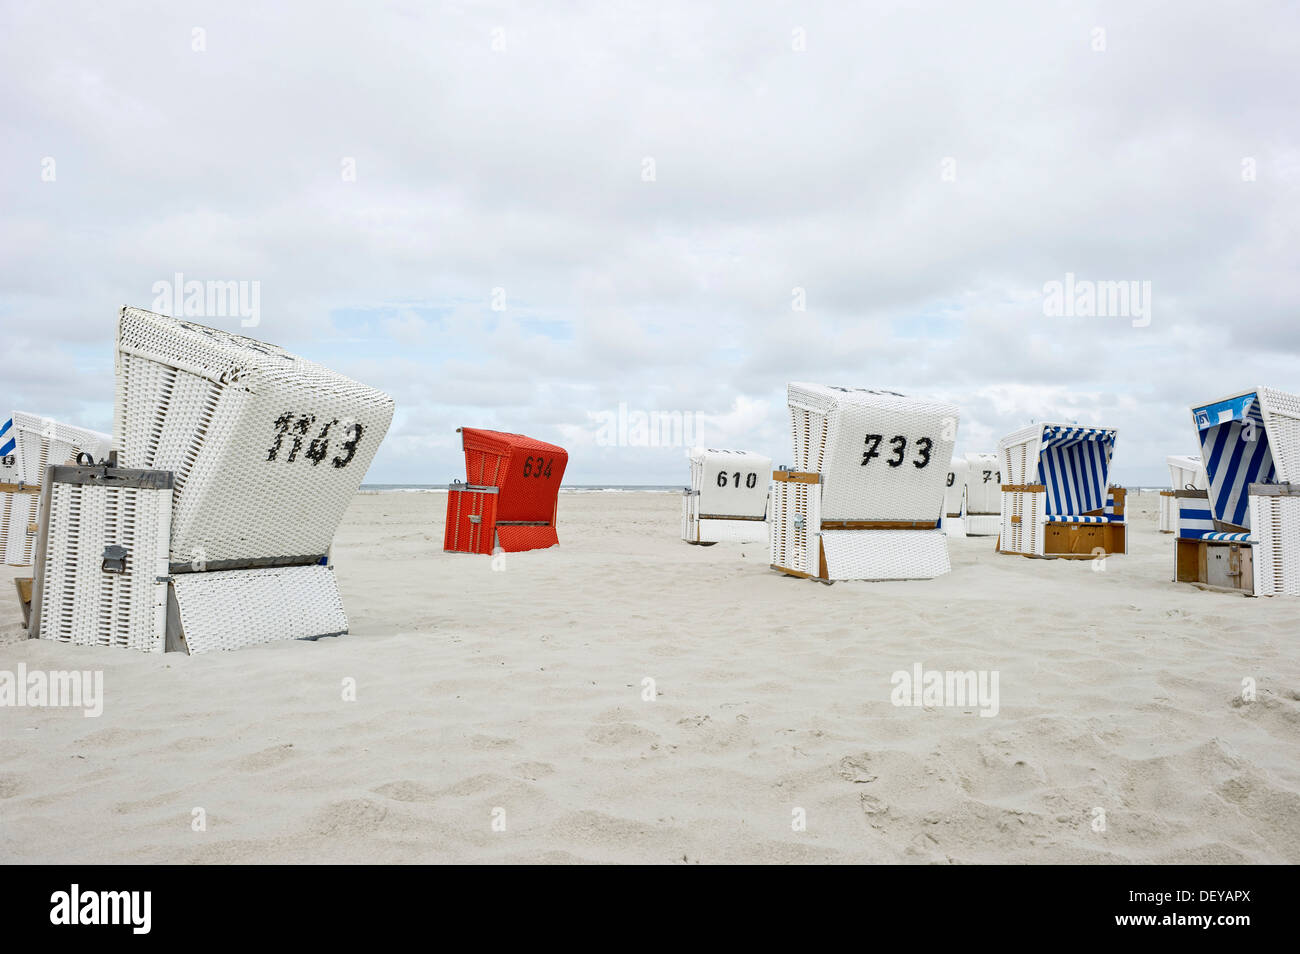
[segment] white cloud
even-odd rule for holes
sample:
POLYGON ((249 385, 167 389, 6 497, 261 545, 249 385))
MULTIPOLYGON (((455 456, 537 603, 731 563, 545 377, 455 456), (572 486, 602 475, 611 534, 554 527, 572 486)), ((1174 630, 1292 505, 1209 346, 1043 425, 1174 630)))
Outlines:
MULTIPOLYGON (((206 7, 7 4, 1 13, 0 298, 9 404, 108 426, 113 321, 119 304, 149 304, 153 282, 173 276, 261 281, 262 335, 392 392, 403 409, 369 479, 442 482, 459 466, 455 426, 489 425, 585 447, 588 414, 617 406, 692 412, 717 423, 726 442, 788 457, 783 387, 791 379, 888 386, 955 399, 965 411, 958 448, 978 451, 1030 418, 1075 417, 1120 428, 1117 475, 1136 482, 1160 481, 1165 453, 1191 451, 1190 402, 1258 383, 1298 390, 1295 249, 1300 246, 1300 152, 1293 106, 1300 19, 1287 2, 1257 4, 1246 17, 1209 2, 1107 5, 844 3, 757 6, 740 3, 363 5, 334 16, 313 3, 206 7), (1151 281, 1153 323, 1043 317, 1042 286, 1070 272, 1087 279, 1151 281), (806 289, 808 311, 791 311, 793 287, 806 289), (57 180, 41 182, 42 158, 56 159, 57 180), (1089 46, 1096 25, 1108 31, 1105 53, 1089 46), (206 52, 191 49, 192 27, 206 30, 206 52), (1242 158, 1256 159, 1257 180, 1242 181, 1242 158), (507 311, 491 310, 492 289, 505 288, 507 311), (793 28, 806 30, 807 52, 792 50, 793 28), (643 158, 654 157, 656 181, 641 181, 643 158), (343 159, 355 159, 356 182, 340 175, 343 159), (505 52, 492 51, 493 29, 504 30, 505 52)), ((679 450, 602 449, 572 459, 571 480, 680 483, 686 470, 679 450)))

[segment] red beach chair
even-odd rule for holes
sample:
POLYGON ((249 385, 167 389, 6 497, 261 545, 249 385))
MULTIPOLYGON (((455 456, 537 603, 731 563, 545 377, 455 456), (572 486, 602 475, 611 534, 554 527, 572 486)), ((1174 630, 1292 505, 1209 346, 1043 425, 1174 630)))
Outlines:
POLYGON ((467 484, 454 483, 449 488, 444 551, 490 554, 498 544, 506 553, 557 546, 556 518, 558 494, 569 455, 563 448, 516 434, 461 427, 466 463, 467 484))

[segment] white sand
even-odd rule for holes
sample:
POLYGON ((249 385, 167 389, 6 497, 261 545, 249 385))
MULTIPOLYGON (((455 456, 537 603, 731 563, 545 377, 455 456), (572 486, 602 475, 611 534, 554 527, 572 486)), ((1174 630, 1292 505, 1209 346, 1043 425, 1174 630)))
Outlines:
POLYGON ((1131 496, 1131 551, 1095 573, 1090 564, 994 555, 991 537, 953 541, 954 572, 936 582, 819 585, 770 572, 764 546, 689 547, 677 539, 679 498, 669 494, 563 494, 559 549, 508 556, 505 572, 492 572, 488 558, 442 553, 442 494, 360 495, 351 507, 334 551, 353 635, 189 658, 23 641, 9 571, 0 574, 0 669, 104 669, 107 704, 100 719, 57 709, 0 708, 0 862, 416 862, 594 861, 611 862, 1300 862, 1300 603, 1211 593, 1169 582, 1173 539, 1154 530, 1154 495, 1131 496), (934 670, 999 670, 1001 711, 994 719, 951 708, 897 708, 890 703, 890 674, 919 662, 934 670), (1258 701, 1239 703, 1243 677, 1257 680, 1258 701), (641 701, 643 677, 657 681, 658 701, 641 701), (357 701, 341 700, 344 677, 357 680, 357 701), (193 808, 206 810, 207 831, 191 830, 193 808), (493 809, 504 808, 506 831, 492 831, 493 809), (1093 808, 1105 809, 1105 832, 1093 831, 1093 808), (806 812, 806 831, 791 830, 794 809, 806 812))

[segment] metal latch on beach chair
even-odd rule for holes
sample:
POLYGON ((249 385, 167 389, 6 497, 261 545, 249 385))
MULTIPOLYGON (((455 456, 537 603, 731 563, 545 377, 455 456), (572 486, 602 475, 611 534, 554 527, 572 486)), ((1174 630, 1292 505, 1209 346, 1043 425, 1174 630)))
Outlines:
POLYGON ((126 573, 126 563, 129 551, 125 547, 118 545, 109 545, 104 548, 101 568, 104 573, 122 574, 126 573))

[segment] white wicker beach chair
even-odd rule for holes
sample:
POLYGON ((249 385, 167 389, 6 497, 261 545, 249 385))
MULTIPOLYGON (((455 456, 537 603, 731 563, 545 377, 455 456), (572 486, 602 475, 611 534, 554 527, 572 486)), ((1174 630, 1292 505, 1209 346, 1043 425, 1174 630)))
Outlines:
POLYGON ((343 634, 348 628, 329 558, 332 537, 392 419, 393 401, 385 394, 269 344, 133 308, 123 308, 118 329, 115 467, 65 469, 42 497, 43 516, 30 634, 44 638, 151 649, 161 646, 196 653, 281 639, 343 634), (167 601, 165 641, 157 640, 155 616, 160 583, 167 601), (165 533, 137 517, 143 511, 166 527, 165 533))
POLYGON ((1256 595, 1300 595, 1300 396, 1268 388, 1258 388, 1191 408, 1207 479, 1207 489, 1177 489, 1173 494, 1178 510, 1175 546, 1175 580, 1237 590, 1256 595))
POLYGON ((1001 530, 1001 467, 997 453, 969 453, 965 456, 968 474, 963 513, 963 522, 967 536, 996 536, 1001 530))
POLYGON ((709 545, 719 542, 764 542, 769 538, 766 522, 772 459, 752 452, 695 447, 689 450, 691 485, 683 494, 682 511, 682 539, 691 544, 709 545))
POLYGON ((847 580, 929 579, 950 571, 946 534, 939 528, 947 473, 959 417, 956 406, 884 391, 792 383, 788 387, 794 457, 792 469, 773 472, 770 565, 785 573, 829 582, 847 580))
POLYGON ((962 457, 954 457, 951 463, 946 477, 941 527, 949 537, 966 537, 966 532, 964 514, 970 467, 968 461, 962 457))
POLYGON ((1003 478, 998 551, 1034 557, 1086 558, 1126 552, 1125 489, 1109 486, 1108 479, 1116 435, 1115 429, 1048 423, 1031 425, 1001 439, 997 450, 1003 478))
POLYGON ((1208 486, 1203 463, 1199 456, 1187 456, 1173 455, 1166 458, 1171 478, 1171 489, 1159 491, 1159 532, 1177 533, 1178 521, 1178 507, 1174 493, 1179 490, 1206 490, 1208 486))
POLYGON ((39 493, 47 467, 74 462, 79 454, 87 454, 95 460, 106 460, 111 448, 111 436, 98 432, 68 425, 49 418, 22 412, 14 412, 0 427, 0 557, 4 563, 13 566, 27 566, 32 564, 39 493))

